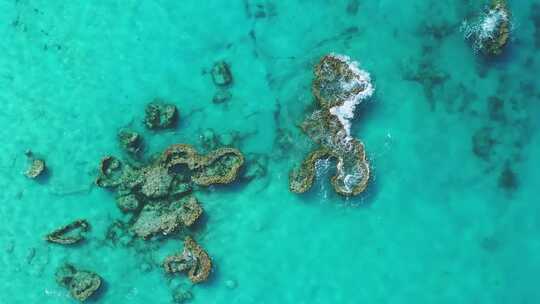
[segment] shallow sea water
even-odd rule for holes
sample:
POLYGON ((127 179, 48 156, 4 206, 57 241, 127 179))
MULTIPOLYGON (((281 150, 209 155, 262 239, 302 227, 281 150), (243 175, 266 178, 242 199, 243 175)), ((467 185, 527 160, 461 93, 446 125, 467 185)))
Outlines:
POLYGON ((492 61, 474 53, 459 30, 462 21, 486 5, 475 1, 373 0, 256 1, 72 1, 0 0, 0 137, 3 141, 0 163, 0 303, 76 303, 54 280, 55 268, 67 261, 99 273, 107 283, 96 303, 171 303, 171 291, 180 284, 192 290, 195 303, 538 303, 540 296, 536 281, 540 268, 540 209, 537 192, 540 185, 540 79, 540 8, 533 13, 534 0, 510 1, 514 21, 513 40, 502 57, 492 61), (108 154, 120 154, 115 132, 127 125, 143 133, 150 154, 176 142, 200 145, 200 136, 208 128, 223 136, 238 132, 242 139, 237 145, 244 153, 268 158, 268 174, 249 183, 213 188, 198 194, 207 216, 194 235, 212 256, 215 266, 210 282, 192 287, 184 277, 167 278, 159 264, 166 255, 183 247, 179 238, 134 247, 112 246, 105 242, 106 230, 114 219, 126 219, 117 208, 112 194, 93 186, 100 158, 108 154), (300 196, 288 192, 288 171, 309 152, 310 141, 297 127, 312 107, 311 85, 313 65, 327 52, 346 53, 372 74, 377 94, 357 108, 352 133, 364 142, 373 173, 369 188, 360 197, 346 200, 335 195, 326 180, 318 181, 310 192, 300 196), (145 104, 157 96, 179 106, 181 123, 175 131, 147 132, 142 123, 145 104), (77 247, 52 246, 43 241, 44 234, 76 218, 87 218, 93 227, 87 242, 77 247), (232 99, 224 104, 211 103, 216 89, 208 72, 217 60, 229 61, 233 74, 232 99), (39 184, 24 177, 26 148, 44 156, 51 170, 49 178, 39 184), (481 129, 492 134, 495 144, 483 158, 473 153, 473 138, 481 129), (500 183, 505 168, 513 171, 513 183, 500 183), (288 134, 292 140, 287 148, 278 144, 279 134, 288 134), (503 100, 502 107, 494 107, 492 96, 503 100))

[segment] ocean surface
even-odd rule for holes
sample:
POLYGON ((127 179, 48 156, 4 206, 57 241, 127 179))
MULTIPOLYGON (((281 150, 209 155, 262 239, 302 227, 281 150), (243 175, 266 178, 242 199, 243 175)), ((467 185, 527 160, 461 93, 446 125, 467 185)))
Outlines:
POLYGON ((77 303, 55 280, 55 270, 66 261, 99 274, 106 283, 91 303, 173 303, 172 294, 181 287, 194 295, 189 303, 496 303, 531 304, 540 302, 540 199, 540 4, 533 0, 509 1, 513 26, 510 43, 501 56, 492 59, 474 51, 459 29, 463 21, 482 12, 490 1, 299 0, 117 1, 0 0, 0 236, 0 303, 77 303), (196 192, 205 210, 204 222, 192 231, 195 238, 211 256, 215 265, 209 281, 193 286, 184 275, 167 276, 160 265, 165 256, 182 248, 181 238, 113 245, 106 236, 113 221, 129 219, 117 209, 113 194, 94 185, 99 161, 105 155, 122 155, 115 136, 122 127, 134 128, 144 136, 147 156, 161 151, 172 143, 186 143, 201 147, 201 138, 209 134, 231 139, 249 160, 257 159, 265 170, 254 180, 196 192), (326 54, 333 52, 349 56, 370 73, 376 89, 374 96, 357 107, 351 133, 364 142, 372 173, 368 189, 357 197, 346 199, 335 194, 323 172, 309 193, 298 195, 288 191, 288 174, 308 153, 312 142, 297 127, 313 109, 313 66, 326 54), (145 105, 156 97, 175 104, 181 113, 178 128, 151 133, 142 125, 145 105), (77 218, 87 219, 93 227, 83 245, 61 246, 44 242, 43 235, 77 218), (211 101, 217 90, 209 73, 214 64, 223 59, 230 65, 234 82, 230 88, 231 99, 219 105, 211 101), (49 176, 37 182, 24 176, 27 149, 46 160, 49 176))

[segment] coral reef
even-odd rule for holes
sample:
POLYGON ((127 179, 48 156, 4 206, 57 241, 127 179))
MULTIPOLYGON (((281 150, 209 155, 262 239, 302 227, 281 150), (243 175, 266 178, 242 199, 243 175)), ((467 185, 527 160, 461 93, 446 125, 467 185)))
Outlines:
POLYGON ((164 270, 168 273, 187 272, 188 276, 193 283, 199 283, 207 280, 212 268, 212 262, 209 256, 205 250, 189 236, 187 236, 184 241, 184 248, 182 253, 177 253, 166 257, 163 263, 164 270))
POLYGON ((179 118, 179 114, 177 109, 175 105, 166 103, 158 99, 157 99, 147 104, 145 111, 145 124, 149 129, 153 130, 171 128, 175 127, 179 118))
POLYGON ((79 270, 74 266, 70 264, 65 264, 58 268, 55 274, 56 280, 58 284, 68 289, 72 297, 80 301, 84 301, 86 300, 96 293, 102 284, 102 278, 97 274, 93 272, 84 270, 79 270))
POLYGON ((85 219, 80 219, 61 227, 46 235, 45 239, 49 242, 54 243, 65 245, 69 245, 81 242, 85 239, 85 233, 91 229, 90 225, 85 219))
POLYGON ((489 9, 485 12, 476 20, 472 22, 463 22, 461 29, 464 34, 466 39, 471 41, 475 50, 480 51, 485 54, 495 56, 501 54, 508 42, 510 37, 511 27, 511 15, 506 0, 493 0, 489 9))
POLYGON ((289 176, 289 189, 296 193, 303 193, 310 189, 314 180, 319 160, 332 159, 336 161, 336 174, 331 179, 334 190, 344 196, 354 196, 364 191, 367 186, 369 178, 369 166, 367 162, 363 144, 350 135, 350 121, 354 116, 354 109, 358 104, 372 95, 374 90, 368 73, 359 69, 358 64, 352 61, 346 56, 331 54, 323 57, 314 70, 315 77, 312 88, 318 108, 302 123, 301 128, 318 146, 305 158, 300 167, 292 170, 289 176))
POLYGON ((24 152, 28 159, 29 163, 28 167, 24 174, 25 174, 25 176, 31 179, 35 179, 42 175, 46 170, 46 165, 44 160, 39 158, 36 158, 31 150, 24 152))

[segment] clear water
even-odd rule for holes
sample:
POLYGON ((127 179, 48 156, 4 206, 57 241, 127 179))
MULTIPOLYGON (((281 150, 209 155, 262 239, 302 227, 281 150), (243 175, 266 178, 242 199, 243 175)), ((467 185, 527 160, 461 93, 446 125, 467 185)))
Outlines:
POLYGON ((171 291, 179 284, 190 286, 184 277, 167 278, 159 265, 165 255, 182 247, 178 238, 135 247, 111 246, 104 241, 107 228, 114 219, 123 218, 111 194, 92 185, 99 160, 103 155, 120 153, 115 137, 118 129, 128 125, 142 132, 151 153, 174 143, 200 144, 199 136, 208 128, 225 135, 237 132, 244 138, 237 146, 245 153, 258 153, 269 159, 267 175, 252 182, 198 193, 208 217, 194 235, 213 257, 215 266, 211 281, 191 288, 196 303, 538 303, 540 295, 536 280, 540 269, 540 209, 537 192, 540 185, 540 78, 540 13, 533 14, 534 0, 510 1, 514 22, 513 41, 502 57, 489 61, 474 53, 459 31, 460 23, 487 4, 473 1, 377 0, 265 1, 261 0, 205 1, 76 1, 0 0, 0 137, 2 141, 0 169, 0 303, 75 303, 54 280, 54 270, 66 260, 99 273, 108 284, 96 303, 171 303, 171 291), (374 98, 358 107, 352 133, 364 141, 374 174, 369 189, 358 198, 345 200, 335 195, 326 181, 320 181, 304 196, 288 193, 288 172, 309 150, 310 141, 297 127, 311 107, 312 66, 327 52, 347 53, 371 73, 377 90, 374 98), (176 104, 181 112, 181 124, 177 130, 149 134, 142 125, 145 104, 157 96, 176 104), (76 218, 86 218, 94 226, 87 243, 70 249, 45 243, 42 235, 76 218), (231 101, 216 106, 211 100, 216 90, 208 73, 214 62, 224 59, 230 63, 234 77, 231 101), (51 170, 49 179, 39 184, 22 176, 26 166, 24 151, 29 148, 45 158, 51 170), (473 153, 473 136, 487 127, 496 142, 483 158, 473 153), (291 146, 285 150, 276 144, 278 129, 291 135, 291 146), (512 170, 515 183, 500 184, 505 167, 512 170), (492 96, 502 99, 502 107, 495 107, 492 96))

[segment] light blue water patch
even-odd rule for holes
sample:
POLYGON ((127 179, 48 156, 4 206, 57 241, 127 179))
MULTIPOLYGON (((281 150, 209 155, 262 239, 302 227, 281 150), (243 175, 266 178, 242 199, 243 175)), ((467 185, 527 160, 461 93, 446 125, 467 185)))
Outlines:
POLYGON ((171 293, 178 285, 191 290, 194 303, 537 303, 540 298, 536 277, 540 270, 540 223, 537 190, 540 183, 540 103, 539 79, 540 9, 534 0, 509 1, 513 22, 512 41, 501 57, 492 60, 475 53, 459 31, 462 21, 476 15, 490 2, 357 0, 277 1, 73 1, 4 0, 0 2, 0 135, 3 149, 0 158, 0 303, 76 303, 54 279, 55 269, 66 261, 99 273, 107 283, 95 303, 172 303, 171 293), (107 241, 107 231, 115 220, 128 218, 117 209, 113 194, 94 186, 98 163, 105 154, 122 155, 115 139, 118 129, 128 126, 143 134, 149 156, 174 143, 189 143, 201 148, 201 135, 210 130, 221 136, 240 138, 234 144, 250 158, 256 155, 268 159, 267 173, 251 182, 213 188, 196 194, 205 209, 206 219, 193 235, 213 258, 214 268, 210 281, 193 287, 184 276, 166 276, 160 264, 165 256, 183 248, 179 236, 163 242, 142 241, 126 246, 107 241), (357 107, 352 134, 364 142, 373 175, 366 193, 347 200, 336 195, 327 180, 318 181, 310 192, 299 196, 288 191, 288 173, 310 150, 311 141, 297 127, 313 109, 313 65, 328 52, 347 54, 370 72, 377 90, 374 97, 357 107), (142 123, 145 104, 158 97, 175 104, 181 112, 177 129, 157 132, 146 131, 142 123), (43 235, 77 218, 85 218, 94 226, 86 243, 76 247, 54 246, 43 241, 43 235), (217 90, 209 73, 214 63, 223 59, 230 64, 234 80, 230 100, 219 105, 211 101, 217 90), (25 178, 27 148, 45 158, 50 171, 47 179, 39 183, 25 178))

